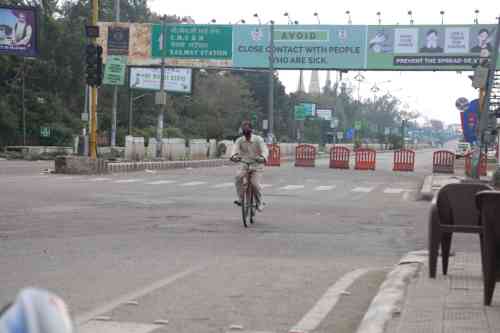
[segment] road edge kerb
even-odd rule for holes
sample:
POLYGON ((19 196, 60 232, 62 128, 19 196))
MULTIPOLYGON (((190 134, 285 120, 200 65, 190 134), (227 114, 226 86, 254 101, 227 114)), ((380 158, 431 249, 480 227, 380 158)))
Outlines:
POLYGON ((406 293, 407 286, 413 278, 417 277, 422 268, 427 260, 427 251, 414 251, 408 253, 400 260, 398 264, 387 276, 385 280, 380 287, 378 293, 373 299, 356 332, 359 333, 384 333, 388 323, 394 316, 401 313, 406 293))
POLYGON ((432 187, 433 181, 434 176, 432 174, 425 177, 422 186, 420 193, 420 197, 422 201, 423 200, 431 201, 433 197, 433 191, 432 187))

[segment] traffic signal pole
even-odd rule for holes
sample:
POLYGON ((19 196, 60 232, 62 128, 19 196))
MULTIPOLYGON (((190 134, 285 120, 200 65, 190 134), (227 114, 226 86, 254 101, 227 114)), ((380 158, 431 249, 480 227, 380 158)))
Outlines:
MULTIPOLYGON (((97 159, 97 117, 96 113, 97 105, 97 86, 93 85, 90 88, 90 110, 91 114, 90 116, 91 120, 90 127, 90 158, 94 160, 97 159)), ((92 9, 91 24, 95 26, 98 20, 98 12, 99 4, 98 0, 92 0, 92 9)), ((92 43, 96 43, 96 38, 92 38, 91 41, 92 43)))

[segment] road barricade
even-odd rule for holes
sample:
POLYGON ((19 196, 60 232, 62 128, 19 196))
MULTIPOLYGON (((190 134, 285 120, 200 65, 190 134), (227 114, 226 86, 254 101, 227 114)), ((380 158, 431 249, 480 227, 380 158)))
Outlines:
POLYGON ((330 150, 330 160, 329 167, 335 169, 349 169, 350 154, 350 150, 348 148, 340 146, 333 146, 330 150))
POLYGON ((394 158, 393 171, 414 171, 415 161, 415 151, 406 149, 401 149, 394 152, 394 158))
POLYGON ((357 149, 355 152, 355 169, 358 170, 375 170, 376 164, 376 151, 372 149, 357 149))
MULTIPOLYGON (((472 153, 468 153, 464 155, 465 163, 465 173, 468 177, 472 175, 472 153)), ((486 176, 487 174, 487 160, 486 156, 482 153, 481 152, 480 169, 480 176, 486 176)))
POLYGON ((433 157, 433 173, 449 173, 453 174, 454 173, 454 169, 455 155, 453 152, 442 150, 434 152, 433 157))
POLYGON ((298 167, 315 167, 316 149, 313 145, 304 144, 302 144, 296 147, 295 166, 298 167))
POLYGON ((281 154, 280 150, 280 146, 277 144, 268 144, 269 155, 267 160, 266 162, 266 166, 275 166, 279 167, 280 165, 281 154))

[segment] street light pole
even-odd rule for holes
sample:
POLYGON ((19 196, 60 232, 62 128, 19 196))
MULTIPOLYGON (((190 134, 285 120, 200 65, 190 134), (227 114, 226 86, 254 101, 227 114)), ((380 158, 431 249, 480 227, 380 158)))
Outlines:
POLYGON ((165 31, 166 23, 166 14, 162 18, 162 26, 161 30, 162 30, 161 34, 162 38, 161 39, 162 43, 161 47, 161 71, 160 92, 160 96, 159 100, 160 108, 158 115, 157 128, 157 133, 156 137, 157 141, 157 156, 161 156, 162 143, 163 131, 164 113, 166 104, 166 100, 164 83, 165 57, 165 51, 167 43, 166 40, 167 36, 165 31))
MULTIPOLYGON (((118 87, 119 86, 115 85, 113 91, 112 117, 111 141, 111 146, 114 147, 116 146, 117 120, 117 114, 118 92, 118 87)), ((115 21, 118 22, 120 21, 120 0, 115 0, 115 21)))
POLYGON ((22 112, 23 132, 23 146, 26 146, 26 117, 25 98, 25 87, 26 67, 26 63, 25 58, 23 58, 22 81, 22 112))
MULTIPOLYGON (((90 107, 91 115, 90 113, 91 121, 90 125, 91 130, 90 137, 90 157, 93 161, 97 159, 97 117, 96 113, 97 109, 97 96, 98 90, 96 86, 92 86, 90 90, 90 99, 91 97, 90 107)), ((99 0, 92 0, 92 8, 91 25, 97 25, 98 18, 99 0)), ((94 43, 96 42, 96 38, 91 38, 92 42, 94 43)))

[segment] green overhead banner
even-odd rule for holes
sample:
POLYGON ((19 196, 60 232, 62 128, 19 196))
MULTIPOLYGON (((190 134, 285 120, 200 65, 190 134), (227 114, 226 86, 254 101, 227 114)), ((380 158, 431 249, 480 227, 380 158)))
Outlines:
MULTIPOLYGON (((382 70, 471 70, 473 65, 478 63, 481 52, 492 55, 493 49, 493 42, 496 29, 494 25, 477 25, 469 25, 381 26, 368 26, 290 25, 274 27, 274 67, 278 69, 327 69, 382 70)), ((245 68, 265 68, 269 66, 270 37, 271 28, 267 26, 234 25, 233 66, 245 68)))
POLYGON ((494 37, 496 28, 492 25, 466 25, 460 26, 430 25, 428 26, 369 26, 367 31, 368 35, 367 42, 367 60, 366 69, 409 70, 448 70, 471 69, 473 65, 477 64, 481 53, 492 56, 494 37))
MULTIPOLYGON (((312 25, 289 25, 281 26, 274 26, 274 67, 281 69, 305 69, 352 68, 364 68, 366 40, 365 26, 334 26, 312 25)), ((269 66, 269 55, 270 45, 269 40, 271 27, 267 26, 238 25, 233 28, 234 32, 233 67, 254 68, 265 68, 269 66)))
POLYGON ((232 55, 232 26, 228 25, 165 25, 165 32, 166 38, 163 42, 162 25, 156 24, 152 26, 151 47, 152 45, 152 57, 157 58, 161 58, 162 54, 162 44, 166 44, 166 52, 164 56, 168 58, 188 58, 211 59, 231 59, 232 55))

